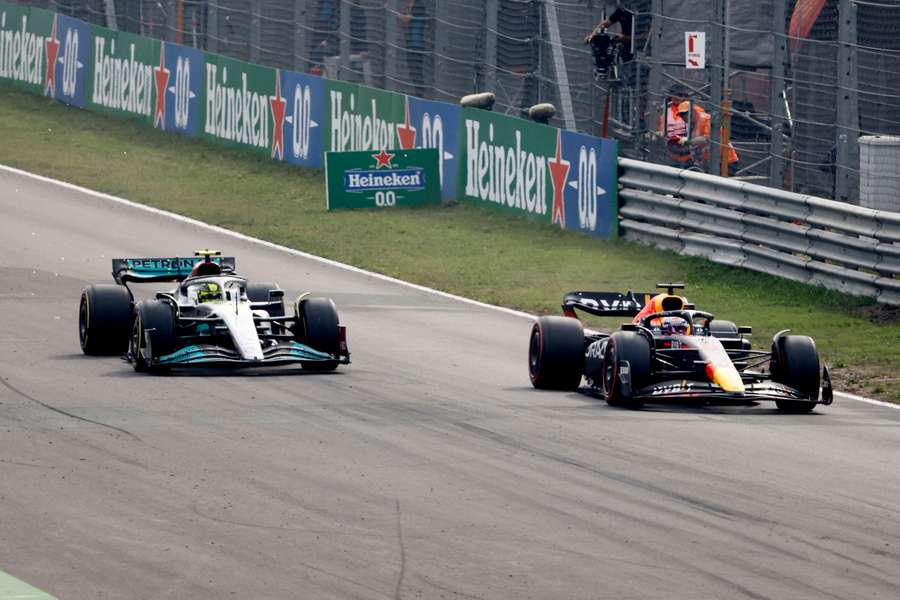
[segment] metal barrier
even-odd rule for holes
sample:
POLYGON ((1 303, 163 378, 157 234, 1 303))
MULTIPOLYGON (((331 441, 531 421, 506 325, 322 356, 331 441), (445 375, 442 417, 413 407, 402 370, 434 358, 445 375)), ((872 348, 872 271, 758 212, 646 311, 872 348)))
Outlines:
POLYGON ((672 250, 684 255, 705 257, 716 262, 742 267, 857 295, 872 296, 884 303, 900 305, 900 213, 873 210, 812 196, 794 193, 735 180, 628 159, 620 159, 620 229, 624 238, 672 250))

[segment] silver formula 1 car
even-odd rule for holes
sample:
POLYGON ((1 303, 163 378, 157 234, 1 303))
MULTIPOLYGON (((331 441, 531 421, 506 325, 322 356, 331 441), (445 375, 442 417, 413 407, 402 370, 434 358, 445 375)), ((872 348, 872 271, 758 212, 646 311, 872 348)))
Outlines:
POLYGON ((123 354, 136 371, 160 371, 180 366, 251 367, 297 364, 308 370, 327 371, 350 362, 345 327, 341 325, 333 300, 326 298, 312 298, 304 293, 294 301, 292 314, 286 314, 283 290, 273 283, 252 283, 235 273, 235 259, 213 251, 200 251, 193 257, 112 259, 114 284, 92 284, 82 291, 79 312, 79 338, 83 353, 90 355, 123 354), (155 299, 135 301, 129 283, 178 282, 174 289, 156 293, 155 299))
POLYGON ((529 347, 529 371, 532 384, 537 388, 576 390, 584 377, 589 391, 603 398, 611 405, 638 408, 646 403, 676 400, 716 403, 749 403, 759 401, 774 401, 783 412, 807 412, 822 404, 832 404, 833 394, 828 367, 821 367, 814 341, 809 336, 789 335, 787 329, 774 335, 770 351, 754 350, 749 339, 752 330, 715 317, 710 313, 698 310, 682 296, 673 293, 684 284, 658 284, 666 293, 571 292, 565 296, 563 306, 564 317, 540 317, 532 328, 529 347), (598 316, 632 317, 630 321, 611 334, 585 330, 575 310, 598 316))

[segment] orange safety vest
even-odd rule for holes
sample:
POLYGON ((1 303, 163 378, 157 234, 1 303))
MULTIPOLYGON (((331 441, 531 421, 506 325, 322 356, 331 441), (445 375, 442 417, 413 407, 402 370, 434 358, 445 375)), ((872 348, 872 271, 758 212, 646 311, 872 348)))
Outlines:
MULTIPOLYGON (((698 125, 699 129, 696 135, 703 136, 710 140, 711 130, 711 115, 700 107, 695 105, 695 113, 698 120, 698 125)), ((738 161, 738 156, 730 141, 725 149, 728 165, 738 161)), ((704 153, 705 160, 709 160, 709 150, 708 146, 704 153)), ((723 133, 724 129, 720 129, 720 135, 723 133)))
POLYGON ((688 162, 691 160, 690 149, 688 146, 683 146, 674 141, 670 141, 674 138, 679 138, 687 136, 687 122, 678 114, 678 104, 672 103, 668 105, 668 110, 663 112, 660 117, 659 126, 658 131, 663 134, 667 141, 667 144, 671 160, 678 162, 688 162))
MULTIPOLYGON (((683 137, 687 135, 687 122, 678 112, 678 106, 670 103, 667 121, 665 112, 661 115, 658 131, 665 134, 667 141, 675 137, 683 137)), ((692 124, 693 131, 691 137, 705 137, 710 141, 711 133, 711 115, 695 103, 692 124)), ((667 142, 671 159, 678 162, 689 162, 691 158, 690 146, 682 146, 675 142, 667 142)), ((736 162, 740 159, 730 141, 726 148, 728 165, 736 162)), ((709 159, 710 152, 708 146, 703 153, 705 160, 709 159)))

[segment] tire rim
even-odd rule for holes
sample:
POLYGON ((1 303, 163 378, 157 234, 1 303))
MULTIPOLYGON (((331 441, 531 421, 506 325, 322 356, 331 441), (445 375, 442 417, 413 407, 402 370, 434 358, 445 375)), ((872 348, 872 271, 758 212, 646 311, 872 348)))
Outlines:
POLYGON ((529 368, 532 379, 536 379, 540 363, 541 339, 540 331, 538 327, 535 327, 532 332, 529 355, 529 368))
POLYGON ((79 311, 79 335, 80 343, 83 348, 86 345, 88 333, 88 317, 87 302, 85 297, 83 294, 81 301, 79 311))
POLYGON ((608 397, 612 396, 614 392, 615 381, 616 377, 616 372, 617 354, 614 346, 607 348, 607 356, 603 374, 603 383, 604 391, 608 397))
POLYGON ((132 360, 136 362, 142 359, 140 352, 141 350, 141 336, 140 318, 139 315, 135 317, 131 339, 131 350, 132 360))

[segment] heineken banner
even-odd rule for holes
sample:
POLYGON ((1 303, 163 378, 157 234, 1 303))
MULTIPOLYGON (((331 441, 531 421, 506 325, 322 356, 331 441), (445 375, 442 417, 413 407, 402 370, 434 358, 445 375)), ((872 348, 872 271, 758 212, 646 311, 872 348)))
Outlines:
POLYGON ((326 105, 325 79, 319 77, 290 71, 281 71, 281 91, 287 102, 284 130, 285 142, 284 160, 301 166, 319 168, 323 167, 323 131, 326 127, 325 119, 326 105))
POLYGON ((460 162, 458 172, 459 195, 462 199, 474 201, 565 228, 586 230, 605 238, 615 236, 616 195, 617 175, 615 142, 562 131, 552 127, 473 108, 463 108, 461 112, 460 162))
POLYGON ((333 152, 326 153, 326 202, 328 210, 344 208, 382 208, 405 207, 440 202, 441 197, 439 178, 438 153, 436 149, 396 150, 382 150, 377 151, 333 152))
POLYGON ((458 161, 459 131, 459 121, 460 109, 459 105, 435 101, 428 101, 406 95, 403 124, 397 127, 399 148, 433 148, 438 150, 442 195, 443 199, 457 199, 456 177, 458 161))
POLYGON ((93 43, 92 69, 90 77, 91 82, 87 106, 93 110, 134 117, 152 125, 154 118, 160 118, 162 108, 161 99, 164 92, 159 84, 160 80, 156 75, 160 68, 161 42, 133 34, 114 31, 94 25, 92 29, 93 43))
POLYGON ((258 152, 279 160, 284 158, 284 121, 287 101, 282 94, 279 75, 275 69, 255 65, 211 53, 206 53, 204 95, 201 105, 201 137, 258 152))
POLYGON ((565 212, 561 225, 565 228, 582 230, 606 239, 616 238, 618 229, 618 172, 617 141, 609 139, 603 139, 564 130, 560 132, 561 143, 559 147, 560 158, 567 171, 564 193, 565 212))
POLYGON ((401 147, 397 135, 398 125, 402 126, 404 119, 404 95, 353 84, 329 80, 326 84, 326 90, 328 94, 328 126, 325 136, 325 150, 334 152, 375 150, 401 147))
POLYGON ((88 86, 88 74, 90 70, 92 54, 91 50, 92 34, 90 25, 77 19, 57 14, 53 19, 51 30, 46 43, 47 61, 54 64, 52 71, 48 68, 44 94, 65 103, 83 108, 87 101, 86 90, 88 86))
MULTIPOLYGON (((51 32, 53 13, 44 10, 3 3, 0 7, 0 78, 10 81, 14 86, 36 94, 43 94, 50 74, 50 80, 54 79, 55 71, 47 68, 47 51, 53 49, 48 41, 51 32)), ((50 65, 56 62, 51 58, 50 65)))
POLYGON ((166 42, 161 45, 158 65, 154 70, 154 79, 158 96, 153 122, 154 127, 187 135, 195 136, 199 133, 205 65, 205 56, 203 52, 193 48, 166 42))

